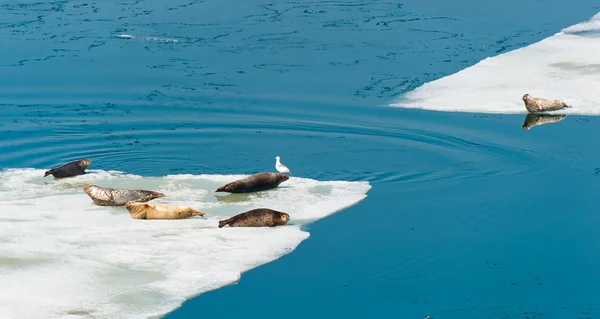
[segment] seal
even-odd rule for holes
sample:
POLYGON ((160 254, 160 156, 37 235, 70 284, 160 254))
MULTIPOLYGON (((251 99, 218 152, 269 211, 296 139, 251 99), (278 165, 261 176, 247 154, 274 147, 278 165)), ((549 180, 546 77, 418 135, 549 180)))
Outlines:
POLYGON ((526 115, 522 128, 525 130, 529 130, 535 126, 558 122, 564 119, 567 115, 547 114, 530 114, 532 113, 526 115))
POLYGON ((58 178, 70 177, 85 174, 86 168, 93 162, 87 158, 67 163, 61 166, 52 169, 45 172, 44 177, 46 177, 49 175, 53 175, 53 177, 58 178))
POLYGON ((266 208, 258 208, 260 209, 255 209, 245 212, 224 220, 219 221, 218 227, 221 228, 228 224, 231 227, 272 227, 284 225, 289 221, 290 217, 287 213, 282 212, 266 208))
POLYGON ((160 198, 165 196, 165 194, 147 190, 134 190, 115 188, 106 188, 93 185, 83 188, 83 190, 93 201, 96 205, 103 206, 124 206, 128 201, 146 202, 156 198, 160 198))
POLYGON ((192 208, 173 204, 157 203, 156 202, 150 203, 145 203, 133 201, 128 201, 125 206, 133 219, 186 219, 193 216, 203 216, 205 213, 192 208))
POLYGON ((233 182, 227 184, 215 190, 215 192, 244 193, 254 192, 271 189, 276 187, 283 182, 288 180, 290 178, 282 173, 261 172, 245 178, 237 180, 233 182))
POLYGON ((560 110, 566 108, 571 108, 572 106, 567 104, 564 102, 557 100, 546 99, 538 98, 532 98, 529 94, 525 94, 522 98, 525 104, 527 111, 532 113, 541 112, 547 112, 560 110))

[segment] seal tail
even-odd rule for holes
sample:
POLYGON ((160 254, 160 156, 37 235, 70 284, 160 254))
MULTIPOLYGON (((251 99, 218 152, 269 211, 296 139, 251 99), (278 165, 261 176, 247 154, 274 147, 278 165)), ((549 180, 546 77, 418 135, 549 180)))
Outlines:
POLYGON ((47 176, 52 174, 53 172, 53 170, 49 170, 44 173, 44 177, 48 177, 47 176))
POLYGON ((226 192, 226 189, 227 185, 220 187, 219 188, 214 191, 216 192, 226 192))
POLYGON ((229 219, 219 221, 218 229, 219 228, 225 227, 224 226, 229 224, 231 222, 231 218, 229 219))

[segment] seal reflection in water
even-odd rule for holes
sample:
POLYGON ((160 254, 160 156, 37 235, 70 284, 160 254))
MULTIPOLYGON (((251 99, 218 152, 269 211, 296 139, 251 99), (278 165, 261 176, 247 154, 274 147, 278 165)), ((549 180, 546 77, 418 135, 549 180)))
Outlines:
POLYGON ((271 227, 285 225, 289 221, 290 217, 287 213, 277 211, 265 208, 259 208, 242 213, 228 219, 219 221, 218 227, 221 228, 228 224, 231 227, 271 227))
POLYGON ((206 214, 193 208, 173 204, 155 203, 144 203, 131 201, 124 204, 133 219, 186 219, 193 216, 202 216, 206 214))
POLYGON ((564 119, 567 115, 561 115, 541 114, 527 114, 524 122, 522 126, 523 130, 530 130, 532 127, 551 123, 555 123, 560 121, 564 119))
POLYGON ((283 182, 287 181, 289 177, 282 173, 261 172, 243 179, 237 180, 233 182, 227 184, 217 189, 215 192, 244 193, 253 192, 271 189, 276 187, 283 182))
POLYGON ((44 177, 46 177, 49 175, 53 175, 53 177, 58 178, 70 177, 85 174, 85 171, 90 164, 92 163, 90 159, 85 158, 80 160, 74 161, 52 169, 45 172, 44 177))
POLYGON ((160 198, 165 196, 164 194, 157 192, 145 190, 134 190, 114 188, 105 188, 93 185, 83 188, 84 192, 91 198, 96 205, 103 206, 124 206, 128 201, 146 202, 156 198, 160 198))
POLYGON ((573 107, 561 101, 548 99, 536 98, 531 97, 529 94, 525 94, 522 98, 525 104, 527 111, 532 113, 541 112, 547 112, 560 110, 566 108, 570 108, 573 107))

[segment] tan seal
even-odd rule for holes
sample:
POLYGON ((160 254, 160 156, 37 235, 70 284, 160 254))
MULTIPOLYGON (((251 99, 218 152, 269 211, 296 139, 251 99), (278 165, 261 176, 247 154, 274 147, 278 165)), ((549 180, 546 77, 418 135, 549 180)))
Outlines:
POLYGON ((85 174, 85 170, 93 162, 87 158, 67 163, 63 165, 49 170, 45 172, 44 177, 46 177, 49 175, 53 175, 53 177, 58 178, 70 177, 85 174))
POLYGON ((128 201, 146 202, 158 198, 164 197, 165 194, 153 191, 145 190, 135 190, 116 188, 101 187, 94 185, 93 185, 83 188, 84 192, 91 198, 96 205, 103 206, 124 206, 128 201))
POLYGON ((153 202, 139 202, 131 201, 124 204, 133 219, 186 219, 193 216, 202 216, 206 214, 193 208, 173 204, 169 204, 153 202))
POLYGON ((525 94, 522 98, 525 104, 527 111, 532 113, 541 112, 547 112, 560 110, 566 108, 570 108, 573 107, 559 100, 536 98, 531 97, 529 94, 525 94))
POLYGON ((245 178, 231 182, 215 190, 215 192, 244 193, 254 192, 271 189, 276 187, 283 182, 287 181, 289 177, 282 173, 261 172, 245 178))
POLYGON ((218 227, 221 228, 228 224, 231 227, 271 227, 285 225, 289 221, 290 217, 287 213, 265 208, 258 208, 260 209, 255 209, 239 214, 228 219, 219 221, 218 227))
POLYGON ((567 115, 545 114, 527 114, 523 123, 522 128, 525 130, 529 130, 533 127, 546 124, 559 122, 564 119, 567 115))

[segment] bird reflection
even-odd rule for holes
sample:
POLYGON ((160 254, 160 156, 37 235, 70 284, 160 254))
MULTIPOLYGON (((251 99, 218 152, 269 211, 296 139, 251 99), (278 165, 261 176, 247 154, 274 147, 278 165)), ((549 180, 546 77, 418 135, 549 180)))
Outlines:
POLYGON ((567 115, 545 114, 533 114, 531 113, 526 115, 522 128, 525 130, 529 130, 535 126, 558 122, 564 119, 567 115))

